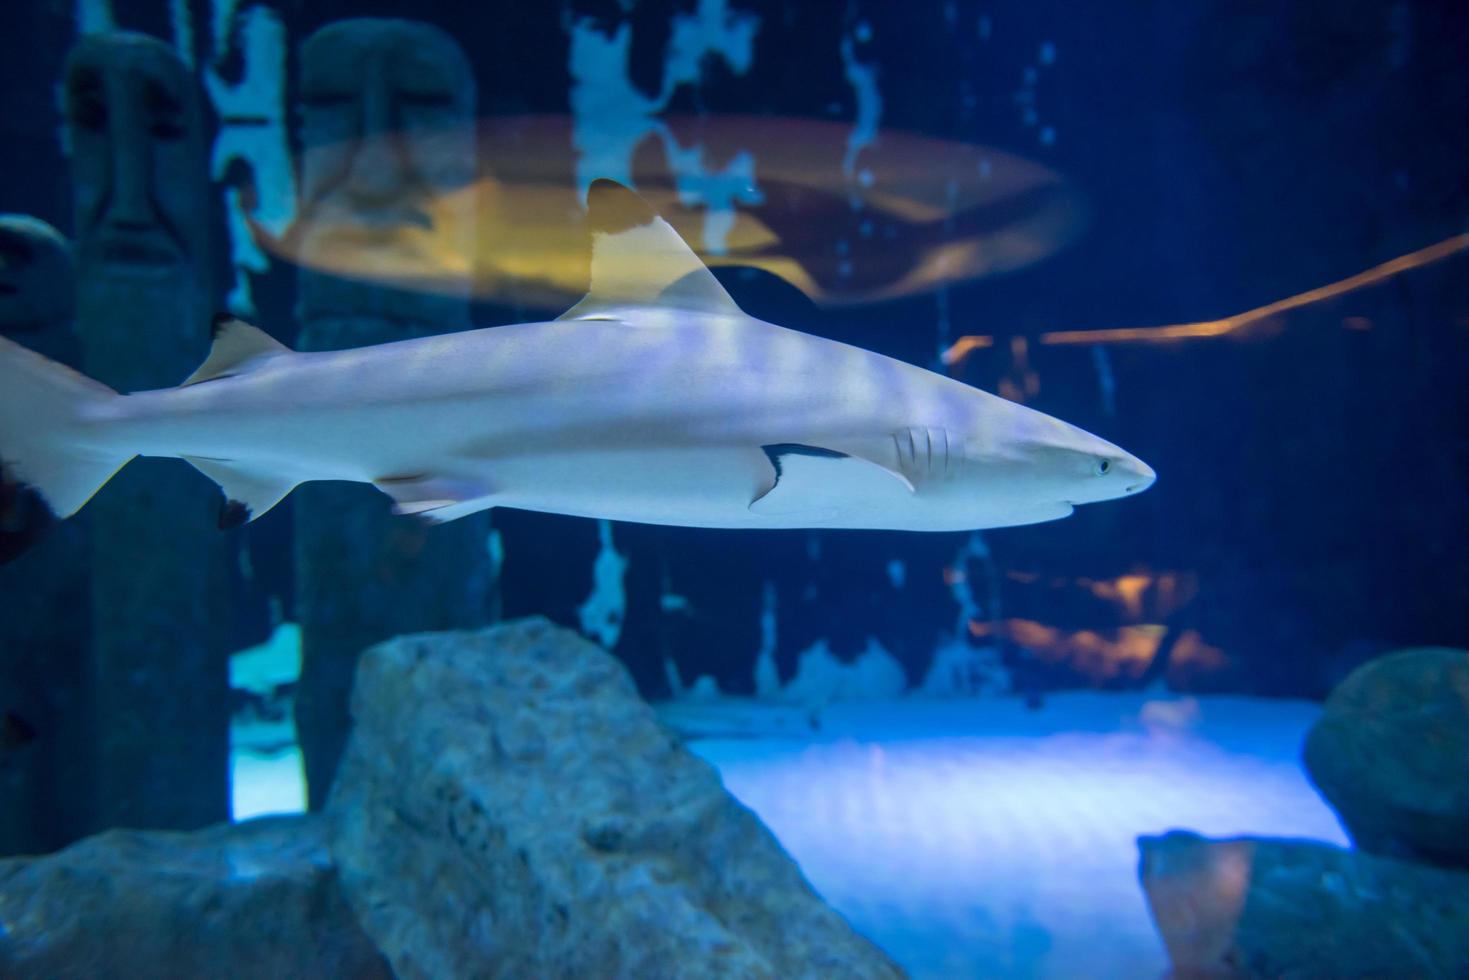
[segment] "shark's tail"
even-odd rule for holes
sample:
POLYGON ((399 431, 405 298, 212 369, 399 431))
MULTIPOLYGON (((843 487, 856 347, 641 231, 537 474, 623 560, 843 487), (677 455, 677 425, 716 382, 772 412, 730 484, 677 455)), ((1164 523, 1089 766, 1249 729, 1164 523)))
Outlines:
POLYGON ((65 518, 80 509, 133 455, 98 445, 95 426, 87 421, 88 410, 119 396, 111 389, 0 336, 0 564, 15 557, 35 539, 39 527, 54 517, 65 518))

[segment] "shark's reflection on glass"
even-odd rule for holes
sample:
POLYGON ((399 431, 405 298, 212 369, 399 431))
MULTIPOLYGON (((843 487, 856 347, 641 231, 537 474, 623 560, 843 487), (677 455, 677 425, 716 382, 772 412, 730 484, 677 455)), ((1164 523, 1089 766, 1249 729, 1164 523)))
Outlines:
MULTIPOLYGON (((639 144, 632 169, 638 189, 710 265, 755 267, 784 279, 821 304, 836 306, 925 293, 956 282, 1012 271, 1042 260, 1074 241, 1086 227, 1088 208, 1074 185, 1045 166, 987 147, 886 130, 864 153, 864 180, 854 181, 843 166, 851 127, 820 120, 745 116, 675 117, 662 118, 658 133, 639 144), (700 191, 699 175, 686 172, 687 139, 708 159, 748 152, 754 159, 759 193, 718 215, 700 191)), ((308 268, 358 280, 414 283, 425 291, 458 291, 471 275, 476 296, 538 309, 560 309, 586 290, 587 258, 573 121, 565 116, 508 116, 455 122, 450 111, 427 112, 447 69, 419 80, 421 91, 403 108, 388 75, 372 83, 379 93, 372 138, 359 136, 365 101, 349 97, 338 65, 330 86, 308 74, 302 167, 307 204, 297 234, 267 246, 308 268)))
MULTIPOLYGON (((467 280, 475 216, 471 202, 445 207, 437 203, 472 182, 477 161, 472 123, 476 86, 466 57, 450 36, 429 25, 404 20, 356 19, 333 23, 310 36, 302 47, 300 133, 304 154, 301 161, 301 212, 295 231, 295 250, 304 266, 335 271, 348 267, 353 277, 407 285, 432 277, 441 289, 456 291, 451 280, 467 280)), ((304 280, 302 286, 303 315, 357 312, 347 298, 322 280, 304 280)))

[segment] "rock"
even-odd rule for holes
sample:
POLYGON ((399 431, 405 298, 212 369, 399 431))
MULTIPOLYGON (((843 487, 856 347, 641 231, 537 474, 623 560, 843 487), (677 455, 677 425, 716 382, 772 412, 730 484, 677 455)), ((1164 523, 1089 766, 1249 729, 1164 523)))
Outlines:
POLYGON ((391 978, 388 966, 361 930, 340 893, 319 818, 278 818, 216 826, 192 833, 113 830, 85 840, 49 856, 0 860, 0 975, 11 980, 104 977, 275 979, 391 978))
POLYGON ((900 977, 900 970, 816 896, 795 865, 756 817, 724 791, 718 773, 659 725, 619 661, 573 633, 535 618, 480 631, 406 636, 375 646, 361 660, 352 701, 355 726, 328 809, 334 853, 349 901, 399 977, 646 977, 835 978, 900 977))
POLYGON ((1308 734, 1303 759, 1313 782, 1336 811, 1357 847, 1374 853, 1469 868, 1469 651, 1441 648, 1404 650, 1366 663, 1347 677, 1328 697, 1323 714, 1308 734))
POLYGON ((1245 838, 1212 841, 1188 832, 1172 832, 1160 837, 1140 837, 1140 876, 1154 920, 1178 978, 1322 978, 1369 977, 1464 978, 1469 957, 1469 874, 1350 851, 1315 842, 1245 838))

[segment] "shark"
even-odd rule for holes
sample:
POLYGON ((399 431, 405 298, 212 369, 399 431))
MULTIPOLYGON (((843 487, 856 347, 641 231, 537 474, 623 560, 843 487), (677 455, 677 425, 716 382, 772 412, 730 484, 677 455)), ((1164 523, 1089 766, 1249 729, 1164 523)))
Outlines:
POLYGON ((1056 418, 898 359, 748 317, 672 227, 630 188, 603 178, 586 192, 591 251, 589 292, 557 320, 505 325, 333 352, 297 352, 234 315, 215 317, 211 350, 203 364, 178 387, 122 394, 12 342, 0 338, 0 468, 11 499, 34 495, 58 519, 74 514, 127 462, 137 456, 181 457, 222 488, 221 528, 258 519, 306 480, 369 482, 390 497, 395 511, 438 523, 497 506, 624 521, 729 529, 834 528, 953 531, 1029 524, 1066 517, 1075 506, 1134 495, 1155 482, 1153 469, 1116 445, 1056 418))

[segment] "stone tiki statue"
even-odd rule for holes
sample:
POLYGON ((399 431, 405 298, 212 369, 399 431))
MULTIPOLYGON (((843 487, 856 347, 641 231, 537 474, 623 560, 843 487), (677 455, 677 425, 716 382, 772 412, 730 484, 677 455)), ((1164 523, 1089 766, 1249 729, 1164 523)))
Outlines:
MULTIPOLYGON (((229 817, 229 735, 225 576, 231 540, 217 530, 219 494, 203 477, 172 461, 138 459, 107 485, 87 510, 93 545, 90 755, 96 799, 91 811, 96 827, 194 828, 229 817)), ((151 37, 118 31, 84 37, 69 54, 61 93, 76 213, 77 321, 86 373, 124 392, 177 385, 202 362, 209 348, 211 315, 215 312, 213 202, 208 169, 206 128, 197 83, 171 48, 151 37)))
MULTIPOLYGON (((437 28, 409 21, 358 19, 333 23, 306 39, 301 56, 301 208, 294 236, 301 269, 298 298, 299 346, 307 350, 343 349, 467 328, 475 215, 471 187, 475 177, 474 80, 458 44, 437 28)), ((369 645, 400 633, 473 627, 487 621, 493 574, 488 550, 489 516, 480 514, 432 530, 391 512, 387 498, 365 486, 309 484, 295 492, 298 602, 303 641, 303 664, 295 711, 313 809, 323 804, 349 731, 348 697, 357 656, 369 645)))
MULTIPOLYGON (((20 549, 45 536, 24 561, 0 567, 0 855, 45 852, 61 847, 84 832, 79 821, 88 799, 80 795, 88 777, 78 761, 85 744, 81 738, 83 671, 90 633, 88 550, 85 520, 56 523, 35 497, 13 486, 0 488, 0 538, 20 549)), ((0 215, 0 334, 65 364, 79 366, 79 346, 73 326, 75 278, 70 244, 49 224, 28 216, 0 215)))

